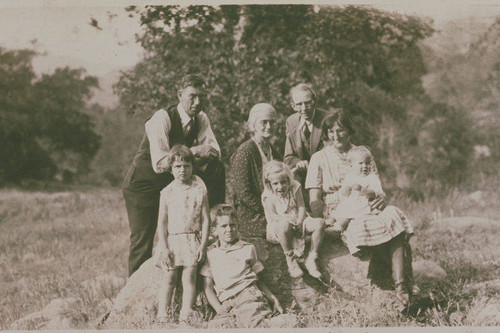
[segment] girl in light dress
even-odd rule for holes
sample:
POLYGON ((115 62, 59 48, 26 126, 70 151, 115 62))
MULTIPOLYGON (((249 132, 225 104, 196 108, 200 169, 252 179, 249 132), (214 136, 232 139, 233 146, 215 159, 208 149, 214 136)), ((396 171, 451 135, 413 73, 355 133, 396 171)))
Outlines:
POLYGON ((169 314, 172 310, 172 298, 177 281, 179 272, 182 271, 182 287, 183 291, 182 302, 179 318, 179 322, 185 322, 193 312, 193 307, 196 295, 197 265, 204 257, 208 239, 210 222, 207 189, 202 179, 193 174, 194 157, 189 148, 183 145, 176 145, 170 150, 169 163, 174 180, 161 191, 158 222, 159 241, 155 253, 155 264, 163 270, 163 278, 161 287, 159 291, 159 299, 158 318, 161 323, 169 320, 169 314))
POLYGON ((267 222, 266 233, 267 240, 281 245, 285 254, 288 267, 291 277, 296 278, 304 275, 297 260, 303 256, 304 246, 304 236, 311 234, 311 248, 304 264, 310 275, 316 278, 321 278, 321 273, 318 269, 316 262, 320 245, 324 235, 324 221, 320 218, 313 218, 307 215, 300 184, 294 178, 288 166, 281 162, 273 160, 264 165, 263 170, 263 178, 264 190, 262 194, 262 202, 267 222))

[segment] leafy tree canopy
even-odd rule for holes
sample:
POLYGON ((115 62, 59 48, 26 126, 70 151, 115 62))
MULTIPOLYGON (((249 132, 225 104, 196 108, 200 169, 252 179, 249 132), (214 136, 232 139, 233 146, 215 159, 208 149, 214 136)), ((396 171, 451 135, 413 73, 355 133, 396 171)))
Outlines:
POLYGON ((394 180, 400 174, 411 178, 415 173, 404 163, 395 163, 389 159, 402 157, 401 146, 427 149, 426 144, 419 143, 419 131, 410 131, 416 119, 422 124, 426 121, 417 114, 433 108, 432 104, 424 94, 420 81, 425 69, 418 42, 433 33, 432 28, 419 19, 362 7, 315 7, 306 5, 286 6, 267 5, 263 6, 188 6, 148 6, 144 8, 131 7, 127 9, 138 14, 145 29, 138 39, 145 51, 145 57, 133 70, 125 72, 116 86, 122 105, 131 113, 149 115, 160 107, 176 103, 176 83, 186 73, 199 73, 208 82, 210 106, 208 112, 226 160, 247 135, 244 126, 251 105, 260 102, 270 102, 281 115, 275 146, 282 151, 284 143, 284 118, 293 112, 289 102, 289 89, 300 82, 312 83, 318 93, 320 108, 343 107, 351 113, 357 125, 356 143, 370 145, 382 169, 387 169, 394 180), (409 100, 422 107, 409 107, 409 100), (388 133, 397 133, 388 140, 388 133))
POLYGON ((0 183, 16 182, 26 178, 50 179, 58 170, 68 175, 87 171, 89 163, 99 147, 100 140, 93 130, 93 124, 89 116, 82 112, 85 107, 85 101, 91 94, 91 88, 99 86, 96 78, 84 75, 83 69, 58 68, 54 73, 37 78, 30 63, 35 55, 34 51, 24 50, 9 51, 0 47, 0 139, 2 146, 0 153, 0 183))

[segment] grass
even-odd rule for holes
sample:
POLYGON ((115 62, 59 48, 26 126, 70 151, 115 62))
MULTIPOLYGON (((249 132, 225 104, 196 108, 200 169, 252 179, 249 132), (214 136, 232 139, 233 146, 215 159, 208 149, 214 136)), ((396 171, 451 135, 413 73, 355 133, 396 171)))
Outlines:
MULTIPOLYGON (((86 188, 55 192, 38 192, 13 189, 0 190, 0 329, 8 329, 14 321, 41 310, 54 299, 73 297, 76 301, 65 311, 73 328, 93 328, 98 319, 112 306, 112 301, 126 281, 129 227, 124 205, 119 189, 86 188)), ((415 202, 403 196, 394 197, 391 203, 403 209, 413 221, 416 231, 413 242, 415 259, 425 259, 435 262, 445 269, 448 278, 431 287, 435 305, 414 315, 406 315, 381 302, 371 289, 360 290, 354 299, 344 298, 333 292, 322 296, 316 307, 297 313, 300 325, 304 327, 347 326, 412 326, 499 325, 500 291, 498 278, 500 272, 498 239, 500 235, 499 227, 483 226, 465 226, 449 230, 436 229, 433 222, 438 218, 453 216, 473 216, 499 220, 499 179, 490 179, 472 188, 451 190, 440 197, 427 198, 420 202, 415 202), (480 188, 484 193, 482 201, 471 198, 470 193, 480 188)), ((31 328, 38 328, 34 322, 31 328)))

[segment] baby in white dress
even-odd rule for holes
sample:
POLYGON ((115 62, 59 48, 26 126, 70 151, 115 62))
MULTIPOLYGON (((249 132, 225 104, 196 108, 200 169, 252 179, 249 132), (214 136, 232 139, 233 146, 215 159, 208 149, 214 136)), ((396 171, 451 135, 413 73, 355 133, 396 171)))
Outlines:
POLYGON ((342 231, 346 229, 351 219, 364 215, 371 214, 377 214, 381 211, 372 209, 368 203, 378 196, 385 197, 379 177, 371 168, 373 158, 371 153, 365 146, 359 146, 351 149, 348 153, 347 158, 350 163, 351 169, 342 182, 340 190, 340 201, 332 215, 335 220, 333 227, 334 230, 342 231))

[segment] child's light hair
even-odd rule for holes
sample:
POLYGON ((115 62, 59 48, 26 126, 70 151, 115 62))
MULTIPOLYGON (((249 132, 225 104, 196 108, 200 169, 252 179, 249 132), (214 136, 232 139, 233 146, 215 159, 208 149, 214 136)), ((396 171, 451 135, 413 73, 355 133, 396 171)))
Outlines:
POLYGON ((363 145, 359 146, 356 146, 350 149, 348 153, 347 152, 347 157, 348 161, 352 162, 353 155, 354 156, 358 156, 369 157, 372 164, 373 162, 373 156, 370 150, 365 146, 361 146, 363 145))
POLYGON ((264 187, 270 191, 272 191, 271 186, 269 180, 270 175, 275 174, 283 174, 287 176, 291 185, 292 181, 293 183, 294 178, 292 173, 289 167, 284 163, 279 161, 273 160, 264 165, 263 168, 262 174, 264 187))
POLYGON ((186 146, 185 145, 177 144, 171 149, 168 158, 168 164, 170 169, 172 167, 171 166, 177 157, 181 160, 190 163, 194 168, 194 156, 190 149, 186 146))
POLYGON ((232 205, 223 203, 214 207, 211 211, 211 215, 212 227, 217 227, 218 218, 222 216, 229 216, 232 220, 237 221, 237 214, 236 210, 232 205))

